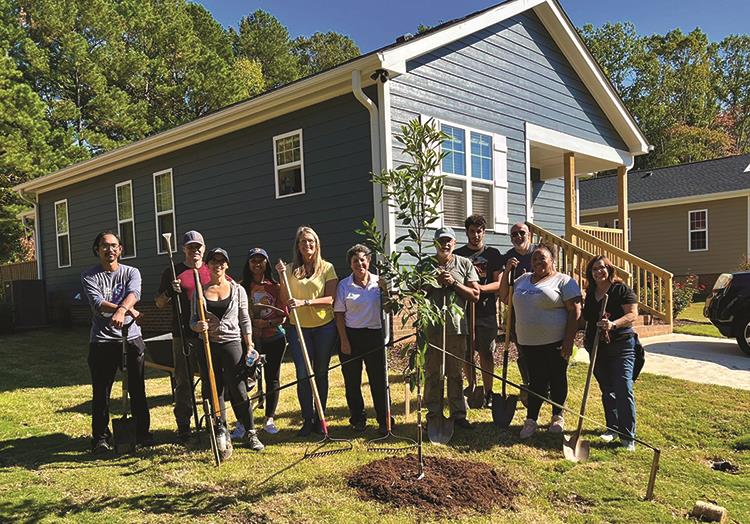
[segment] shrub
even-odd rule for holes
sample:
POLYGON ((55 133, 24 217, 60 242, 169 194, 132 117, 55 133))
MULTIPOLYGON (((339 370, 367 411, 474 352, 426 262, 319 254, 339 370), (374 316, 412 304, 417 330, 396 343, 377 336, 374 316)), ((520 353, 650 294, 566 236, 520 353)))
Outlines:
POLYGON ((695 294, 705 290, 705 285, 699 283, 699 279, 697 275, 691 274, 693 275, 688 275, 684 281, 678 282, 674 285, 673 294, 673 318, 675 318, 686 308, 691 304, 694 298, 695 294))

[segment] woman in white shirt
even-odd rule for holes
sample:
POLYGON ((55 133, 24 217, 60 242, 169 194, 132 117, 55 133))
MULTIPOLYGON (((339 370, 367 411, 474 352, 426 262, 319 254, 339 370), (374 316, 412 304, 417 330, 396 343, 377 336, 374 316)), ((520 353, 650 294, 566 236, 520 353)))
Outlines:
POLYGON ((381 307, 379 277, 369 272, 371 258, 369 248, 358 243, 347 251, 347 258, 353 273, 339 282, 334 307, 334 314, 340 340, 340 357, 345 385, 347 403, 350 413, 350 423, 355 431, 365 431, 367 417, 361 390, 362 368, 364 360, 380 433, 386 434, 386 402, 384 364, 384 350, 372 351, 383 345, 381 326, 381 307))

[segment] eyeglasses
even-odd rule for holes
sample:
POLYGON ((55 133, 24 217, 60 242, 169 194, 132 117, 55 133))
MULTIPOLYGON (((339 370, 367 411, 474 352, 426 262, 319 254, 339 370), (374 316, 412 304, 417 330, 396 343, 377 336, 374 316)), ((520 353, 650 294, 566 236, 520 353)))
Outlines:
POLYGON ((511 237, 525 237, 526 235, 526 231, 520 230, 522 231, 515 231, 511 233, 511 237))
POLYGON ((203 245, 199 244, 187 244, 185 247, 190 250, 193 251, 195 251, 199 250, 203 248, 203 245))

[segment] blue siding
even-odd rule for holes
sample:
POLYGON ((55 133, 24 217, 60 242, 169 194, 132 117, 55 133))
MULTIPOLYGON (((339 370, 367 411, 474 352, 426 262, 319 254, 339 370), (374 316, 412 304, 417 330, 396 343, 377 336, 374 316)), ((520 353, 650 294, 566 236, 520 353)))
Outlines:
MULTIPOLYGON (((407 62, 408 73, 393 79, 391 84, 392 129, 394 134, 400 132, 400 126, 421 114, 506 136, 508 148, 508 211, 510 223, 526 220, 526 199, 525 122, 532 123, 595 142, 626 150, 627 147, 535 14, 529 11, 407 62)), ((561 179, 539 183, 532 191, 535 220, 543 227, 559 232, 563 230, 563 196, 561 179)), ((510 245, 507 234, 489 234, 488 243, 505 247, 510 245)), ((394 159, 396 164, 404 159, 401 146, 394 140, 394 159)), ((460 231, 459 243, 466 240, 460 231)))
MULTIPOLYGON (((152 173, 172 168, 178 241, 186 230, 197 229, 203 233, 209 247, 223 246, 231 256, 230 274, 239 279, 248 247, 264 246, 274 262, 280 257, 289 260, 296 227, 301 224, 311 225, 320 235, 324 257, 336 265, 337 271, 346 274, 345 254, 347 249, 361 238, 353 231, 373 214, 373 193, 369 178, 371 164, 369 114, 352 95, 345 95, 241 130, 63 188, 40 195, 40 228, 43 269, 48 290, 69 297, 79 289, 79 273, 96 262, 89 245, 101 229, 117 230, 114 185, 132 178, 136 231, 137 257, 122 262, 138 267, 143 274, 143 299, 150 301, 156 292, 159 276, 167 264, 166 255, 157 255, 152 173), (275 196, 272 136, 299 129, 303 131, 305 194, 276 200, 275 196), (72 268, 57 269, 53 202, 68 198, 72 268)), ((376 99, 376 92, 370 89, 367 95, 376 99)))

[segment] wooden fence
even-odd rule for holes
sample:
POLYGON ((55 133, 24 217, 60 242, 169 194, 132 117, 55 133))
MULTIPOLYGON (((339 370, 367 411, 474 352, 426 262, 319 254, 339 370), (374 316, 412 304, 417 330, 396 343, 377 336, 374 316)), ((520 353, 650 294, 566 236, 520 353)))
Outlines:
POLYGON ((27 262, 23 262, 10 264, 0 265, 0 285, 4 286, 5 282, 20 280, 35 280, 38 278, 36 261, 29 261, 27 262))

